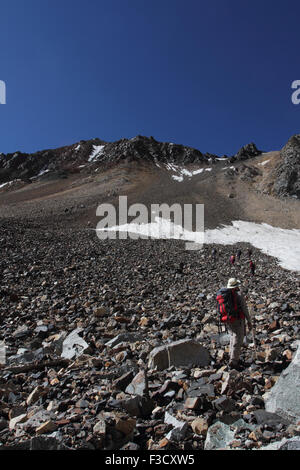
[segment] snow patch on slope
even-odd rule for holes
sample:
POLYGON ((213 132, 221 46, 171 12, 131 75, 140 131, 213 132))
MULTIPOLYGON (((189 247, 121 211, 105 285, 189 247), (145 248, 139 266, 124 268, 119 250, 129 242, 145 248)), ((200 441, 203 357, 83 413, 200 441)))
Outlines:
POLYGON ((263 166, 269 162, 271 160, 266 160, 260 163, 258 163, 258 165, 263 166))
MULTIPOLYGON (((188 170, 187 168, 171 163, 167 163, 166 165, 165 163, 165 168, 170 172, 172 172, 171 178, 176 181, 181 182, 183 181, 185 177, 190 178, 205 171, 212 171, 212 168, 201 168, 194 170, 188 170)), ((156 162, 156 165, 160 168, 162 167, 156 162)))
POLYGON ((89 162, 92 162, 98 159, 98 157, 102 155, 104 150, 105 145, 101 145, 97 146, 98 145, 93 145, 93 150, 88 159, 89 162))
POLYGON ((12 186, 13 184, 21 181, 21 179, 16 179, 2 184, 0 185, 0 189, 5 187, 8 186, 12 186))
POLYGON ((44 174, 48 173, 50 170, 48 169, 43 169, 45 170, 41 170, 37 176, 38 177, 43 175, 44 174))

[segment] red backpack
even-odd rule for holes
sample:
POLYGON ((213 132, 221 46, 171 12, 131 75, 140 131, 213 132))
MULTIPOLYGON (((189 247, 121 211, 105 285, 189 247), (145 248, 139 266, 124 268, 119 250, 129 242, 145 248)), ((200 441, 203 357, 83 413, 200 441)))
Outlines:
POLYGON ((229 321, 230 323, 234 322, 236 318, 244 318, 244 316, 238 301, 237 295, 234 289, 225 288, 221 288, 217 293, 216 299, 217 301, 217 311, 219 312, 221 321, 224 322, 229 321))

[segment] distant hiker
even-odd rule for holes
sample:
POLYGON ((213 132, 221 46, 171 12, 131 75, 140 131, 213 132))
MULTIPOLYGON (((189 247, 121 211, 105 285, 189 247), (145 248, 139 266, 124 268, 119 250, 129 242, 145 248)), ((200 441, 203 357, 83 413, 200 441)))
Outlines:
POLYGON ((231 255, 230 258, 230 262, 233 267, 235 263, 235 255, 231 255))
POLYGON ((213 248, 211 253, 212 255, 213 260, 216 260, 217 255, 217 251, 216 248, 213 248))
POLYGON ((182 277, 184 274, 183 270, 184 268, 184 264, 185 263, 181 262, 178 264, 180 265, 175 268, 175 277, 176 279, 182 277))
POLYGON ((241 254, 242 253, 240 249, 238 249, 237 254, 237 259, 240 260, 241 254))
POLYGON ((248 255, 249 259, 251 259, 252 253, 252 249, 250 248, 248 248, 248 255))
POLYGON ((184 263, 182 262, 180 262, 179 265, 179 267, 177 267, 176 272, 178 274, 183 274, 184 263))
POLYGON ((228 280, 227 288, 220 289, 217 293, 217 308, 221 322, 227 326, 230 334, 230 358, 229 367, 237 369, 239 366, 240 353, 246 331, 245 326, 245 317, 247 320, 249 332, 252 328, 252 325, 246 302, 244 296, 239 291, 239 281, 234 278, 228 280))
POLYGON ((250 266, 250 270, 253 277, 255 274, 255 264, 251 259, 249 264, 250 266))

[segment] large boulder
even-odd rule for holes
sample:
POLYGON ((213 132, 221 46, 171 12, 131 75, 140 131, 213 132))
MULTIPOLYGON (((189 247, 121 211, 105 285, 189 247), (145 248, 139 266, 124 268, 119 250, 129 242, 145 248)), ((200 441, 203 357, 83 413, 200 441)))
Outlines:
POLYGON ((280 441, 274 442, 266 446, 260 448, 260 451, 265 450, 300 450, 300 439, 298 435, 297 437, 289 438, 291 439, 284 438, 280 441))
POLYGON ((170 366, 181 367, 188 367, 197 366, 204 367, 210 365, 210 356, 208 351, 199 343, 194 340, 184 339, 177 341, 154 348, 149 355, 148 367, 152 369, 157 368, 157 370, 163 370, 169 368, 170 366))
POLYGON ((265 405, 265 410, 276 414, 296 424, 300 419, 300 396, 299 392, 300 372, 300 344, 292 362, 281 374, 275 385, 272 388, 269 393, 264 395, 265 405))

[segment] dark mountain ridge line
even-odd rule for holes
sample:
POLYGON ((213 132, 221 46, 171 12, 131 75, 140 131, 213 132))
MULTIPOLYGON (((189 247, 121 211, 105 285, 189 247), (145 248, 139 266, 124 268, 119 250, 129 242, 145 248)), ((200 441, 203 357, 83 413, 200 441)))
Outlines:
MULTIPOLYGON (((26 153, 18 152, 6 154, 0 154, 0 188, 13 190, 36 181, 46 182, 64 179, 73 174, 80 173, 84 175, 92 175, 97 169, 108 170, 119 165, 130 165, 141 164, 155 166, 171 164, 179 166, 192 165, 206 165, 218 167, 236 164, 235 171, 251 182, 259 175, 262 177, 264 172, 268 176, 268 170, 258 166, 249 168, 246 162, 256 163, 255 158, 265 154, 271 154, 258 149, 254 143, 250 143, 240 148, 236 154, 231 156, 224 155, 220 157, 211 153, 203 153, 199 150, 188 146, 167 142, 160 142, 153 138, 139 135, 130 139, 124 138, 114 142, 107 142, 98 138, 83 140, 77 143, 53 149, 42 150, 32 153, 26 153)), ((270 173, 267 184, 271 193, 277 198, 300 198, 300 134, 292 136, 286 144, 279 152, 279 158, 273 160, 273 169, 270 173)))
MULTIPOLYGON (((117 164, 124 161, 137 161, 186 164, 201 163, 216 163, 221 158, 226 158, 231 163, 235 161, 244 160, 260 155, 262 151, 258 150, 255 144, 251 143, 243 147, 234 155, 230 157, 225 156, 221 157, 210 153, 203 153, 194 148, 178 144, 157 141, 152 137, 145 137, 139 135, 131 139, 121 139, 115 142, 106 142, 97 138, 86 141, 82 140, 77 143, 55 149, 42 150, 32 153, 17 152, 6 154, 0 154, 0 185, 18 178, 28 183, 33 178, 40 176, 41 172, 49 173, 55 171, 70 173, 78 166, 100 164, 117 164), (91 157, 93 150, 96 156, 91 157)), ((63 177, 63 173, 56 176, 63 177)))

